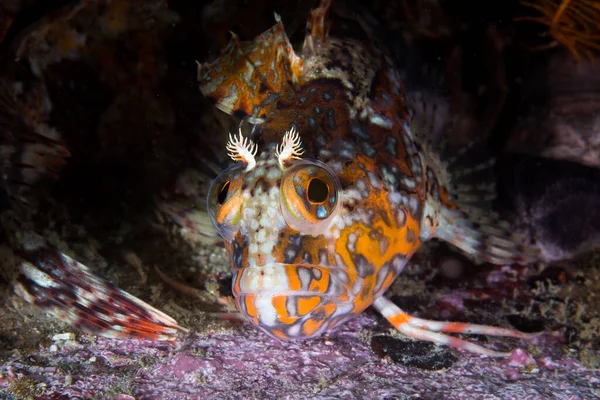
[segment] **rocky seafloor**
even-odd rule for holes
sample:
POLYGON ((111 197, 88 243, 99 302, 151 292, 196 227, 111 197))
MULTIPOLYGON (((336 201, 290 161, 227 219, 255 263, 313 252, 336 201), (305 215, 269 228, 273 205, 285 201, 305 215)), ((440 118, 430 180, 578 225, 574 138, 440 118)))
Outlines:
MULTIPOLYGON (((132 340, 113 340, 79 334, 55 321, 47 320, 19 300, 9 301, 2 313, 1 337, 0 396, 17 399, 247 399, 251 398, 318 399, 591 399, 600 397, 600 379, 597 334, 599 317, 596 294, 600 283, 597 267, 574 271, 559 269, 538 275, 533 271, 493 268, 456 274, 456 269, 462 269, 460 260, 449 255, 442 260, 443 271, 454 271, 450 277, 414 263, 394 287, 392 299, 413 313, 421 316, 514 326, 525 331, 546 330, 543 335, 528 342, 514 339, 492 339, 474 338, 489 347, 514 351, 508 359, 487 358, 408 339, 392 331, 385 320, 370 310, 318 339, 303 341, 282 342, 267 336, 250 325, 224 319, 208 313, 227 309, 216 302, 212 307, 199 298, 163 288, 154 303, 192 330, 173 343, 132 340)), ((162 283, 150 280, 146 287, 130 287, 124 279, 119 284, 144 298, 151 295, 153 287, 162 283)))

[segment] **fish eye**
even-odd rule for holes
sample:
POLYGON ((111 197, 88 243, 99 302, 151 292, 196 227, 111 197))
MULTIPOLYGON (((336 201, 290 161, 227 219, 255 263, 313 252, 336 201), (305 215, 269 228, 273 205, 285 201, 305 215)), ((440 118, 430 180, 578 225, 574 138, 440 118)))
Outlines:
POLYGON ((220 173, 212 183, 209 192, 207 199, 207 208, 210 219, 214 227, 222 238, 228 241, 233 240, 233 236, 236 230, 236 226, 239 222, 241 214, 242 197, 241 193, 242 179, 238 175, 240 168, 238 164, 220 173))
POLYGON ((228 180, 221 185, 217 198, 217 202, 219 205, 223 205, 227 197, 228 192, 230 187, 230 181, 228 180))
POLYGON ((315 160, 304 160, 294 164, 286 170, 281 182, 281 205, 282 213, 287 224, 293 229, 310 234, 318 234, 324 231, 328 226, 337 209, 337 202, 340 185, 336 176, 327 165, 315 160))
POLYGON ((308 200, 312 203, 317 204, 323 203, 327 200, 329 193, 329 188, 326 182, 319 178, 314 178, 310 180, 308 185, 307 196, 308 200))

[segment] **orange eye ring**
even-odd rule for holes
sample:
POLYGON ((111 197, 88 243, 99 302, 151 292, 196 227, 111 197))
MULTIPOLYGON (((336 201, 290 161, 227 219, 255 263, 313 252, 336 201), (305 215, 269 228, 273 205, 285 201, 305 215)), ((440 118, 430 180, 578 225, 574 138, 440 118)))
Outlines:
POLYGON ((282 213, 287 224, 293 229, 310 234, 319 234, 329 227, 331 220, 336 215, 338 198, 340 190, 340 183, 336 176, 326 164, 315 160, 302 160, 287 168, 281 182, 280 188, 282 213))
POLYGON ((243 200, 241 193, 242 179, 238 177, 238 173, 241 169, 240 165, 236 165, 227 169, 218 175, 212 183, 210 187, 207 199, 207 208, 209 216, 213 225, 221 237, 228 241, 232 241, 236 226, 239 222, 241 215, 241 208, 243 200))

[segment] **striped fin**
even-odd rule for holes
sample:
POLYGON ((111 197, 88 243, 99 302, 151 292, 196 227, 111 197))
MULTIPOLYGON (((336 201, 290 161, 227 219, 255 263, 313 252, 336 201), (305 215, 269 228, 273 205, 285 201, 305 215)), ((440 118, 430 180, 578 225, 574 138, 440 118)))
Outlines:
POLYGON ((437 228, 436 237, 452 244, 460 249, 468 256, 478 262, 489 262, 495 264, 511 264, 515 263, 526 264, 539 260, 539 249, 531 243, 527 237, 517 232, 511 227, 510 223, 499 218, 496 214, 473 208, 466 212, 460 209, 450 209, 442 206, 439 225, 437 228))
POLYGON ((190 169, 183 172, 175 182, 174 193, 154 200, 156 205, 155 211, 158 223, 161 227, 165 227, 182 238, 193 247, 201 243, 207 246, 214 246, 222 243, 222 239, 214 228, 207 210, 207 201, 210 185, 216 175, 220 172, 221 168, 210 160, 201 157, 202 165, 206 170, 190 169))
POLYGON ((510 337, 522 339, 532 339, 541 335, 536 333, 526 333, 507 328, 458 322, 428 320, 414 317, 408 314, 385 297, 379 297, 373 304, 374 308, 378 310, 397 330, 410 337, 416 339, 432 342, 439 345, 447 345, 455 348, 461 350, 490 357, 508 357, 513 353, 493 350, 463 339, 446 334, 448 333, 477 334, 475 335, 510 337))
POLYGON ((11 239, 14 250, 6 246, 0 246, 0 256, 6 268, 12 272, 13 287, 16 294, 25 300, 73 327, 88 333, 109 338, 124 339, 175 340, 178 334, 185 330, 172 318, 137 298, 124 291, 119 289, 84 265, 45 243, 44 239, 32 232, 19 232, 11 239))
POLYGON ((185 199, 175 199, 167 201, 157 201, 156 213, 159 220, 163 223, 170 222, 181 237, 194 247, 200 243, 209 246, 215 246, 223 241, 214 228, 208 213, 204 205, 195 204, 185 199))
POLYGON ((441 107, 423 97, 416 97, 410 100, 413 110, 409 124, 416 141, 421 145, 428 170, 428 196, 425 207, 422 239, 437 238, 450 243, 462 250, 467 256, 479 262, 488 262, 496 264, 529 263, 539 260, 539 248, 530 243, 528 238, 512 229, 510 224, 493 211, 492 202, 496 196, 496 183, 494 173, 495 160, 483 148, 482 143, 476 141, 446 156, 440 155, 449 152, 444 146, 444 137, 436 137, 441 132, 447 132, 453 129, 453 120, 436 122, 441 107))
POLYGON ((434 173, 438 181, 438 185, 433 185, 436 189, 430 192, 426 204, 426 214, 434 215, 437 222, 433 236, 450 243, 462 250, 467 256, 478 262, 489 262, 495 264, 526 264, 538 261, 540 256, 540 250, 528 237, 518 232, 494 210, 492 201, 496 198, 496 182, 492 175, 495 160, 491 159, 459 171, 458 177, 455 181, 453 173, 448 165, 436 164, 437 168, 445 168, 434 173))

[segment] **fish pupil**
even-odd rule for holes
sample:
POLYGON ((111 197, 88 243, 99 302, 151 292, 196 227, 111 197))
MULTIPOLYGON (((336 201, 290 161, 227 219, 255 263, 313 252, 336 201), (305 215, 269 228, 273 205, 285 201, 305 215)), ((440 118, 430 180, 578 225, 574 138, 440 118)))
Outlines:
POLYGON ((323 180, 318 178, 314 178, 308 183, 307 197, 310 202, 318 204, 325 202, 327 199, 329 194, 329 190, 327 184, 323 180))
POLYGON ((219 205, 221 205, 225 202, 230 186, 230 181, 226 181, 221 187, 218 194, 217 199, 219 205))

